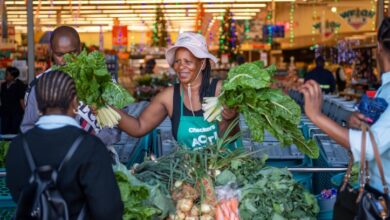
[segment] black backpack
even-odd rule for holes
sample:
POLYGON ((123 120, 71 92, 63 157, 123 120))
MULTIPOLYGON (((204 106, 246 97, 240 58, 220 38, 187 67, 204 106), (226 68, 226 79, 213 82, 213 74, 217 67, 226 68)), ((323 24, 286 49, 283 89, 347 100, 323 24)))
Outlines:
MULTIPOLYGON (((28 163, 32 173, 28 185, 24 187, 19 198, 15 214, 15 220, 68 220, 69 218, 68 207, 63 197, 57 188, 57 184, 58 175, 62 168, 70 159, 84 138, 84 135, 80 135, 74 142, 63 159, 58 168, 46 164, 37 168, 26 140, 22 135, 23 147, 28 163)), ((76 220, 81 220, 85 218, 85 204, 76 220)))

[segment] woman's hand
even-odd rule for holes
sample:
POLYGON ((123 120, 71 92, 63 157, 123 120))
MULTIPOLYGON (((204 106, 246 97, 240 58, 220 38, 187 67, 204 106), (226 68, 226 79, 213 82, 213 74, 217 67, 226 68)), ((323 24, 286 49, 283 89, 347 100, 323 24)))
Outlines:
POLYGON ((317 118, 317 117, 322 115, 322 112, 321 112, 323 100, 321 88, 320 88, 319 84, 312 80, 308 80, 305 84, 301 86, 299 90, 304 96, 304 103, 305 103, 304 107, 305 113, 312 121, 317 118))
POLYGON ((349 118, 348 121, 348 126, 351 128, 360 129, 360 128, 362 124, 368 122, 370 119, 366 117, 362 114, 358 112, 353 112, 349 118))
POLYGON ((238 114, 236 110, 237 109, 233 109, 226 107, 228 106, 224 106, 223 108, 222 115, 222 119, 226 121, 230 121, 234 119, 234 118, 237 117, 237 113, 238 114))

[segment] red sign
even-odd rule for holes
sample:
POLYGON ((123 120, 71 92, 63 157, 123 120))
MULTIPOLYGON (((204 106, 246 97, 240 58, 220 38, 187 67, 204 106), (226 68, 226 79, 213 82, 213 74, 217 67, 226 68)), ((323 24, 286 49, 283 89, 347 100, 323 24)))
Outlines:
POLYGON ((127 46, 128 42, 128 35, 127 26, 113 26, 112 32, 112 36, 113 42, 112 41, 113 46, 127 46))

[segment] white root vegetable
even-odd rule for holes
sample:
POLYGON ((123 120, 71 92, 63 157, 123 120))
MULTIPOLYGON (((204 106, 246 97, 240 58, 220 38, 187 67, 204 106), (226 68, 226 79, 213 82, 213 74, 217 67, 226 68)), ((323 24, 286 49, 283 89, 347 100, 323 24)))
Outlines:
POLYGON ((198 217, 192 216, 188 216, 184 219, 187 220, 197 220, 200 218, 198 217))
POLYGON ((183 212, 179 210, 176 211, 176 216, 175 220, 185 220, 186 216, 187 215, 183 212))
POLYGON ((178 182, 177 180, 174 184, 175 188, 180 188, 182 186, 183 182, 178 180, 178 182))
POLYGON ((215 218, 210 215, 204 214, 206 215, 202 215, 200 218, 200 220, 215 220, 213 219, 215 218))
POLYGON ((195 205, 194 205, 191 210, 190 215, 193 216, 199 216, 199 208, 195 205))
POLYGON ((178 201, 177 206, 182 212, 186 213, 190 211, 192 209, 193 205, 193 201, 189 199, 182 199, 178 201))
POLYGON ((206 203, 202 203, 201 206, 201 213, 204 214, 210 214, 212 211, 212 206, 210 206, 210 205, 206 203))
POLYGON ((96 116, 98 123, 102 128, 105 127, 109 127, 111 128, 117 125, 118 124, 121 117, 116 111, 109 106, 105 106, 107 107, 103 107, 97 110, 97 116, 96 116))

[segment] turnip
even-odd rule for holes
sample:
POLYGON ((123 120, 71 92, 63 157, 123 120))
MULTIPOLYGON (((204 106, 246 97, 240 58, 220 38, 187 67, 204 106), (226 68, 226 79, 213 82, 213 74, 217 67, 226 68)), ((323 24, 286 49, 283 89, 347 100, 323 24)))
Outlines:
POLYGON ((205 203, 202 203, 201 206, 201 213, 204 214, 210 214, 212 212, 212 208, 209 204, 205 203))
POLYGON ((214 217, 210 215, 209 215, 205 214, 207 215, 202 215, 200 218, 200 220, 214 220, 214 217))
POLYGON ((193 205, 193 201, 189 199, 182 199, 178 201, 177 205, 178 209, 182 211, 183 212, 187 213, 188 212, 192 209, 193 205))
POLYGON ((195 205, 194 205, 191 210, 190 215, 193 216, 199 216, 199 210, 197 206, 195 205))

